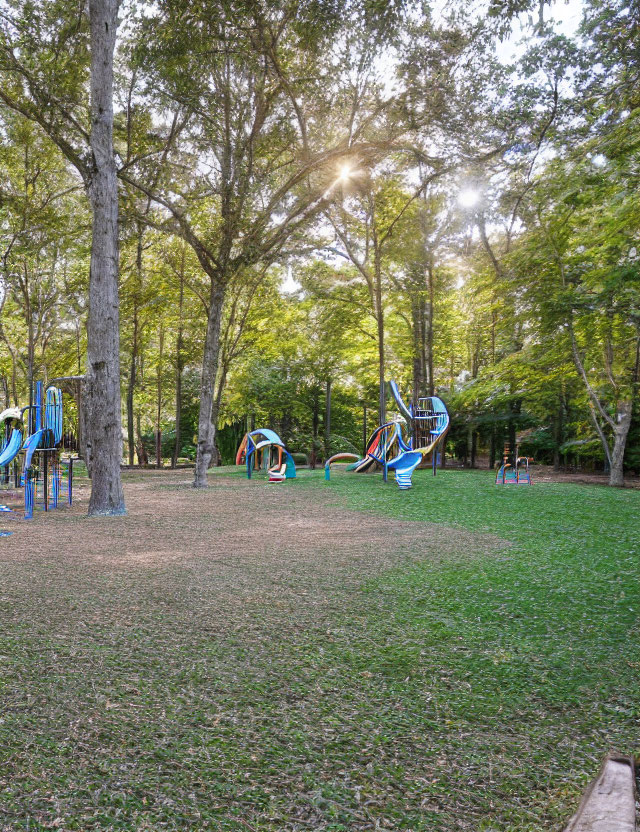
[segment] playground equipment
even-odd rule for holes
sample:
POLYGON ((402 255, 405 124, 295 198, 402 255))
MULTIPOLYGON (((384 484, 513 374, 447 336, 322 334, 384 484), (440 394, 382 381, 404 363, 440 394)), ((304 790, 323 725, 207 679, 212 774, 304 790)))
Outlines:
POLYGON ((269 429, 258 429, 245 434, 243 439, 238 449, 236 457, 236 465, 246 464, 247 476, 250 480, 254 468, 267 470, 269 482, 279 482, 296 477, 296 471, 293 459, 280 438, 275 432, 269 429))
MULTIPOLYGON (((23 441, 23 432, 22 411, 18 408, 9 408, 0 413, 0 424, 2 432, 2 441, 0 453, 0 481, 6 489, 10 481, 12 462, 13 464, 13 477, 17 486, 19 478, 16 458, 22 449, 23 441)), ((8 505, 0 504, 0 512, 9 512, 13 511, 8 505)), ((13 533, 0 529, 0 537, 7 537, 13 533)))
POLYGON ((516 440, 515 451, 513 454, 509 445, 505 446, 502 464, 496 476, 496 484, 501 485, 531 485, 531 478, 529 468, 530 459, 528 457, 519 455, 519 442, 516 440))
POLYGON ((414 469, 431 453, 434 476, 436 472, 438 450, 442 447, 449 427, 449 415, 443 401, 437 397, 425 397, 418 400, 416 407, 406 405, 399 392, 396 382, 392 380, 388 384, 402 416, 377 427, 367 443, 365 454, 361 459, 352 454, 340 453, 329 458, 325 464, 325 479, 330 479, 330 467, 332 463, 356 458, 347 467, 348 472, 363 473, 375 470, 381 466, 386 481, 386 475, 389 470, 394 471, 399 488, 405 490, 412 486, 412 477, 414 469), (409 434, 407 440, 403 437, 403 425, 407 428, 409 434))
MULTIPOLYGON (((23 408, 8 408, 0 414, 0 426, 3 436, 0 452, 0 483, 6 490, 12 479, 14 489, 24 488, 24 519, 31 519, 38 500, 39 491, 42 499, 42 507, 45 511, 58 506, 63 480, 63 468, 67 472, 67 502, 72 505, 73 483, 73 456, 61 460, 61 452, 63 444, 63 405, 61 389, 50 385, 43 396, 43 382, 37 382, 30 396, 31 404, 23 408), (22 465, 17 463, 22 453, 22 465)), ((15 511, 3 504, 2 511, 15 511)))

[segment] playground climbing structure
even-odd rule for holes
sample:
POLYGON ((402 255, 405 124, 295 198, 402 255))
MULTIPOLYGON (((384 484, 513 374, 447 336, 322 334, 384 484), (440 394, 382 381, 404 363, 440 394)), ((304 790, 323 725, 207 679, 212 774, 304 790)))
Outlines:
POLYGON ((236 460, 236 465, 246 464, 247 478, 251 478, 253 470, 267 470, 269 482, 279 482, 296 477, 296 470, 294 461, 278 434, 269 429, 259 429, 246 433, 237 451, 236 460))
MULTIPOLYGON (((24 500, 24 519, 32 519, 35 507, 42 507, 45 511, 58 506, 65 478, 67 504, 72 505, 73 485, 73 457, 61 458, 63 447, 63 403, 61 389, 50 385, 44 393, 42 382, 36 382, 30 396, 31 404, 22 408, 8 408, 0 414, 0 486, 4 492, 14 493, 23 488, 24 500)), ((7 506, 3 502, 3 511, 14 511, 7 506)))
MULTIPOLYGON (((388 386, 401 414, 397 418, 377 427, 369 439, 364 456, 353 461, 346 467, 349 472, 364 473, 382 469, 385 479, 388 471, 394 471, 399 488, 405 490, 411 488, 413 472, 426 457, 431 455, 434 475, 436 471, 438 452, 442 449, 449 427, 449 414, 443 401, 436 396, 419 398, 415 406, 406 405, 400 394, 396 382, 392 380, 388 386)), ((333 456, 325 462, 325 478, 330 479, 330 468, 332 463, 354 459, 354 455, 341 453, 333 456)))
POLYGON ((520 456, 519 449, 519 443, 517 443, 513 452, 510 446, 506 446, 504 451, 503 460, 496 476, 496 485, 531 485, 531 479, 529 467, 530 459, 525 456, 520 456))

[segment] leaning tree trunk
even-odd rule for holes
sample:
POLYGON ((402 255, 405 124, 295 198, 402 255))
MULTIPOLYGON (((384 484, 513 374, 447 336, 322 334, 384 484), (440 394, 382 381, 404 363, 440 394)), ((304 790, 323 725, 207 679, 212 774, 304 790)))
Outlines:
POLYGON ((624 469, 623 465, 627 439, 631 423, 632 411, 632 406, 631 402, 625 402, 620 406, 618 420, 614 433, 614 443, 611 455, 609 485, 615 487, 624 487, 624 469))
POLYGON ((92 476, 89 515, 117 515, 126 513, 120 473, 122 447, 119 340, 118 261, 118 190, 113 142, 113 62, 117 25, 118 0, 89 0, 91 57, 91 168, 88 191, 92 212, 92 243, 89 288, 89 309, 86 386, 85 391, 87 410, 87 449, 92 476))
POLYGON ((216 280, 212 279, 206 337, 204 347, 200 396, 197 452, 193 487, 202 488, 207 486, 207 473, 214 450, 215 429, 211 422, 212 416, 215 382, 218 366, 221 316, 224 299, 224 286, 216 280))

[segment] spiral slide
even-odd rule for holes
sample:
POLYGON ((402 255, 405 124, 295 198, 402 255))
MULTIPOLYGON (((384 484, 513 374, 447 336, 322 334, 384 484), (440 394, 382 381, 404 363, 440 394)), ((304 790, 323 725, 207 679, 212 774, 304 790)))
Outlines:
MULTIPOLYGON (((359 473, 375 470, 377 465, 394 471, 399 488, 406 489, 411 488, 413 471, 427 455, 436 453, 438 448, 443 445, 449 426, 449 414, 443 401, 435 396, 419 398, 415 405, 407 406, 401 396, 395 381, 389 381, 389 387, 399 409, 401 416, 376 428, 368 442, 365 456, 347 465, 347 471, 359 473), (410 434, 405 442, 403 436, 402 427, 406 424, 410 434), (396 453, 393 458, 389 458, 392 451, 396 453)), ((325 479, 330 479, 330 467, 332 463, 354 456, 349 454, 341 453, 333 456, 325 462, 325 479)))
POLYGON ((411 480, 413 472, 426 456, 432 453, 437 453, 437 448, 443 444, 449 427, 449 417, 447 409, 442 400, 434 396, 419 400, 417 408, 408 408, 402 399, 395 381, 391 381, 389 385, 393 396, 402 414, 413 427, 412 444, 417 445, 416 449, 404 447, 403 452, 388 462, 387 469, 395 471, 398 486, 402 489, 410 488, 412 484, 411 480))

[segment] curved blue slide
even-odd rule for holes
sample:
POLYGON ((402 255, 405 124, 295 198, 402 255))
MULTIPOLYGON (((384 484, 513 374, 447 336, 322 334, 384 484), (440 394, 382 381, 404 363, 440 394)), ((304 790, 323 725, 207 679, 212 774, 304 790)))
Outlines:
POLYGON ((0 455, 0 468, 4 467, 10 464, 22 449, 23 438, 21 430, 14 428, 5 447, 0 455))
POLYGON ((392 460, 387 463, 387 469, 395 471, 396 481, 400 489, 408 489, 413 485, 411 480, 413 472, 423 459, 423 455, 421 452, 408 450, 401 453, 392 460))
POLYGON ((39 447, 42 436, 44 435, 47 429, 42 428, 38 430, 33 434, 27 438, 24 445, 24 449, 26 453, 24 468, 25 472, 31 465, 31 461, 34 454, 39 447))

